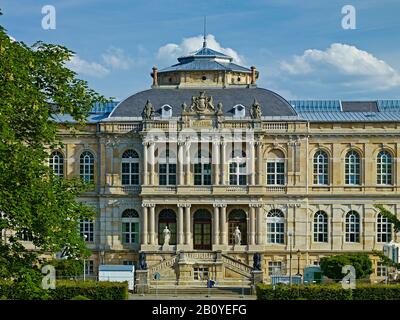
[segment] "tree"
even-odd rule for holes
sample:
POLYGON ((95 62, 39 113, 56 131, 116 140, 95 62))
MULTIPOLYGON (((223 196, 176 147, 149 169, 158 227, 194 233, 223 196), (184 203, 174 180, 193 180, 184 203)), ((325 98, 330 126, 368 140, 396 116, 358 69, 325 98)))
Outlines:
POLYGON ((342 279, 346 275, 342 273, 342 267, 346 265, 352 265, 355 269, 357 279, 363 279, 368 277, 372 272, 372 262, 368 255, 363 253, 354 253, 352 254, 347 254, 337 255, 326 257, 321 258, 320 263, 321 269, 324 275, 331 279, 338 281, 342 279))
POLYGON ((400 221, 395 214, 394 214, 387 209, 381 204, 377 204, 373 206, 378 209, 380 214, 385 217, 386 217, 389 223, 392 223, 394 230, 396 233, 399 232, 400 228, 400 221))
POLYGON ((49 152, 62 146, 57 137, 57 125, 53 118, 53 114, 71 114, 77 123, 69 128, 82 126, 94 102, 106 102, 104 98, 89 88, 86 82, 76 78, 76 74, 65 66, 66 62, 71 59, 73 52, 62 46, 43 43, 39 41, 31 46, 11 39, 0 25, 0 212, 3 216, 0 220, 0 229, 12 230, 16 233, 0 244, 0 278, 6 281, 12 281, 14 284, 39 289, 41 276, 39 268, 44 253, 52 255, 64 248, 70 258, 80 258, 88 253, 78 231, 78 219, 92 218, 94 213, 91 208, 76 200, 78 195, 86 189, 86 185, 78 179, 67 180, 55 176, 47 164, 49 152), (38 248, 37 252, 28 252, 20 242, 23 232, 32 235, 32 242, 38 248))

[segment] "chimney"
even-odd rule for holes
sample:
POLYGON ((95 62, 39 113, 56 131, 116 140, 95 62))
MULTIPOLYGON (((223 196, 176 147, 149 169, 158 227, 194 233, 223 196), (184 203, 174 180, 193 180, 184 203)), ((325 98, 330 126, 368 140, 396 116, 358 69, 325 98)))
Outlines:
POLYGON ((153 83, 152 85, 153 87, 157 87, 158 85, 158 68, 155 66, 153 66, 152 71, 153 69, 153 73, 151 75, 153 78, 153 83))
POLYGON ((256 68, 255 66, 251 66, 251 84, 256 84, 257 73, 256 68))

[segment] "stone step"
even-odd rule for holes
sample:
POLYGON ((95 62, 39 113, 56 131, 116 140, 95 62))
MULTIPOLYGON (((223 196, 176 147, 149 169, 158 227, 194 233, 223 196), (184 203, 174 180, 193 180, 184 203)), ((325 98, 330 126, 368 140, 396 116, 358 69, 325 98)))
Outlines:
POLYGON ((219 295, 217 296, 224 295, 230 295, 235 294, 239 295, 242 294, 247 295, 251 294, 251 288, 248 286, 243 288, 241 287, 215 287, 211 288, 201 287, 194 287, 190 286, 186 287, 174 286, 166 286, 156 287, 152 286, 148 289, 150 294, 169 295, 200 295, 219 295))

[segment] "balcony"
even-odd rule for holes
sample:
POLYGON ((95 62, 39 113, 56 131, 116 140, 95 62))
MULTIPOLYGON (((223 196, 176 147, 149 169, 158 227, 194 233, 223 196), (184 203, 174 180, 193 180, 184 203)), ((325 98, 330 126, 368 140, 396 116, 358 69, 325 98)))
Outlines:
POLYGON ((112 194, 123 195, 140 194, 141 190, 141 186, 107 186, 103 189, 105 189, 105 193, 112 194))

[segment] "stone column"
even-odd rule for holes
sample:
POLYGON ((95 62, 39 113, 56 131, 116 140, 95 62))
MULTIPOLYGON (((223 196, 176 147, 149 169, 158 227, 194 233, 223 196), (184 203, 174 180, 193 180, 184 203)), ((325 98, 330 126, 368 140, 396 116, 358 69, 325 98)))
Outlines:
POLYGON ((190 141, 186 141, 185 146, 186 165, 186 185, 191 185, 190 169, 191 164, 190 153, 190 145, 191 145, 190 141))
POLYGON ((254 245, 255 243, 255 218, 255 209, 254 204, 250 204, 249 207, 249 245, 254 245))
POLYGON ((212 164, 212 165, 214 173, 213 175, 214 179, 213 184, 215 185, 219 185, 220 183, 220 169, 219 171, 220 165, 220 151, 219 153, 220 143, 218 142, 213 142, 212 164))
POLYGON ((185 204, 185 243, 186 245, 190 245, 191 235, 190 227, 191 225, 191 218, 190 211, 191 205, 189 204, 185 204))
POLYGON ((254 141, 250 141, 252 142, 249 142, 250 152, 250 163, 249 167, 250 171, 250 185, 254 186, 255 184, 255 149, 255 145, 254 141))
POLYGON ((148 209, 147 204, 143 203, 142 206, 143 210, 143 214, 142 237, 142 244, 147 245, 148 243, 148 209))
POLYGON ((154 181, 155 172, 154 168, 155 164, 154 157, 155 159, 155 144, 154 142, 150 142, 150 146, 149 150, 150 156, 150 185, 154 185, 155 184, 154 181))
POLYGON ((221 237, 221 243, 222 245, 226 245, 228 244, 227 229, 226 209, 227 205, 225 204, 220 204, 220 213, 221 217, 220 222, 221 229, 220 227, 221 233, 220 232, 221 237))
POLYGON ((178 142, 178 182, 179 185, 182 186, 185 184, 184 177, 184 152, 183 148, 184 146, 184 142, 178 142))
POLYGON ((177 243, 180 245, 184 244, 184 215, 183 211, 184 211, 182 204, 178 204, 178 239, 177 243))
POLYGON ((262 177, 263 167, 262 169, 263 163, 263 146, 260 140, 256 142, 257 152, 257 158, 256 177, 256 184, 259 185, 264 185, 262 177))
POLYGON ((149 143, 146 141, 147 142, 143 142, 144 149, 143 152, 143 185, 148 185, 148 147, 149 143))
POLYGON ((220 175, 220 184, 222 185, 226 185, 225 175, 226 159, 226 144, 227 143, 223 142, 221 144, 221 161, 220 168, 221 166, 220 175))
POLYGON ((214 214, 213 218, 214 223, 213 230, 213 241, 214 245, 219 245, 219 239, 220 235, 219 226, 219 204, 213 204, 214 208, 214 214))
POLYGON ((263 243, 263 218, 262 220, 263 214, 263 208, 261 204, 259 204, 256 208, 256 244, 258 245, 262 245, 263 243))
POLYGON ((155 221, 155 204, 150 204, 150 221, 149 226, 150 224, 150 230, 149 234, 150 236, 150 243, 151 245, 155 245, 155 221))

